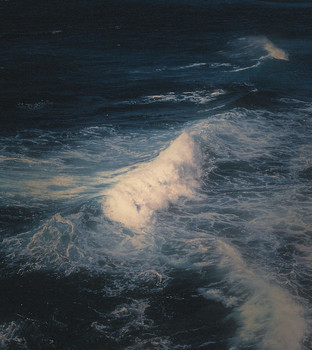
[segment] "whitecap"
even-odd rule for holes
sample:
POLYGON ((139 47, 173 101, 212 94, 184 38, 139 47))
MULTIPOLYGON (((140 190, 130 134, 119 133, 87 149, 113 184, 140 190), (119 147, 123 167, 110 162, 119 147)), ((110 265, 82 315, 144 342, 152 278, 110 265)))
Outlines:
POLYGON ((121 223, 127 227, 136 229, 140 229, 150 221, 155 211, 162 209, 168 206, 170 202, 176 202, 180 197, 192 198, 195 194, 195 190, 198 185, 198 178, 200 174, 200 151, 193 138, 188 133, 183 132, 167 149, 161 152, 157 158, 150 162, 141 164, 141 166, 125 175, 118 183, 107 192, 103 207, 104 212, 108 218, 121 223))
MULTIPOLYGON (((230 286, 231 294, 236 293, 238 300, 241 299, 240 305, 236 308, 233 317, 237 318, 241 325, 238 334, 238 338, 234 341, 237 344, 251 344, 256 341, 261 344, 261 348, 275 350, 299 350, 308 328, 304 316, 304 308, 291 295, 288 291, 279 287, 276 283, 267 281, 260 271, 255 272, 246 264, 241 255, 234 247, 222 241, 217 241, 217 248, 221 256, 220 266, 228 269, 229 276, 228 281, 230 286)), ((220 299, 222 295, 215 295, 220 299)))
POLYGON ((222 89, 218 89, 210 91, 205 90, 185 91, 180 93, 176 92, 170 92, 165 94, 153 95, 147 96, 142 99, 145 103, 168 102, 173 102, 177 103, 186 102, 197 104, 205 104, 215 100, 219 96, 226 94, 226 91, 222 89))
POLYGON ((231 55, 238 58, 243 57, 249 57, 255 60, 261 60, 265 58, 273 58, 279 60, 289 60, 288 53, 282 49, 277 46, 265 36, 251 36, 245 37, 239 39, 234 42, 234 47, 236 47, 236 51, 231 55))

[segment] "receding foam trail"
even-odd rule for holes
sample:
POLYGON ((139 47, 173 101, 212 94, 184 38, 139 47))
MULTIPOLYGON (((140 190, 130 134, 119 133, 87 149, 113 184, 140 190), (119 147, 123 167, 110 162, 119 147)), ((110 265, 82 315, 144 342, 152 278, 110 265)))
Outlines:
POLYGON ((248 295, 238 307, 237 311, 241 323, 241 327, 238 334, 237 347, 242 342, 246 344, 251 344, 255 341, 261 344, 260 349, 267 350, 300 350, 303 339, 307 330, 307 325, 303 315, 304 313, 303 307, 296 302, 288 292, 277 285, 269 282, 265 280, 264 276, 257 274, 250 269, 243 260, 239 252, 231 246, 219 240, 218 249, 222 257, 222 265, 229 267, 229 281, 233 292, 233 286, 236 286, 237 294, 243 294, 247 287, 248 295))
POLYGON ((255 63, 257 64, 251 66, 239 68, 237 68, 231 71, 232 72, 237 72, 246 70, 258 67, 260 64, 260 62, 255 63))
POLYGON ((158 157, 151 162, 142 164, 141 166, 125 175, 121 179, 116 185, 107 192, 106 200, 103 204, 103 209, 108 218, 121 223, 130 228, 139 229, 146 225, 152 217, 155 211, 167 207, 170 202, 175 202, 181 197, 191 198, 194 194, 198 184, 197 180, 200 172, 200 151, 193 139, 188 133, 184 132, 176 139, 172 142, 168 148, 160 153, 158 157))

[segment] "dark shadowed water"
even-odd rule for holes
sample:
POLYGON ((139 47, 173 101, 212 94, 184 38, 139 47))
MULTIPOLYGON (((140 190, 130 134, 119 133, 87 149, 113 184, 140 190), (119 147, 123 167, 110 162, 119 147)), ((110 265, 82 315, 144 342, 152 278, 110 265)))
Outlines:
POLYGON ((0 5, 0 121, 0 349, 113 350, 117 349, 304 350, 312 349, 312 52, 312 1, 294 1, 114 0, 41 1, 1 0, 0 5))

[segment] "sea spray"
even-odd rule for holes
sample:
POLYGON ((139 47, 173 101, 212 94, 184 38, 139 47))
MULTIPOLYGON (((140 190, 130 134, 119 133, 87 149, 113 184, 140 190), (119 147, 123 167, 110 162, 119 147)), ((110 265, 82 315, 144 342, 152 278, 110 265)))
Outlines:
POLYGON ((289 57, 288 53, 284 50, 278 47, 271 41, 267 37, 259 35, 261 36, 249 36, 240 38, 230 42, 229 44, 230 48, 230 52, 227 53, 235 63, 232 67, 235 68, 230 72, 239 72, 259 67, 264 60, 271 59, 279 60, 284 61, 288 61, 289 57))
POLYGON ((288 61, 289 59, 287 52, 279 48, 270 41, 270 40, 263 36, 264 37, 253 37, 249 39, 253 41, 254 41, 255 44, 258 45, 267 51, 269 57, 280 60, 284 60, 288 61))
POLYGON ((107 192, 103 207, 106 216, 112 220, 119 222, 130 228, 140 229, 151 220, 155 211, 167 207, 170 202, 175 202, 181 197, 185 197, 190 198, 194 196, 200 174, 200 165, 201 157, 200 150, 193 139, 187 132, 183 132, 177 139, 173 141, 167 149, 161 152, 157 158, 150 162, 141 164, 138 168, 128 173, 113 187, 107 192))
POLYGON ((257 273, 247 266, 240 253, 232 246, 222 241, 218 241, 217 248, 221 256, 221 266, 229 269, 229 280, 231 293, 233 294, 234 290, 237 295, 244 295, 242 303, 234 310, 241 324, 238 334, 238 338, 234 341, 238 344, 250 344, 256 341, 261 344, 261 349, 282 350, 299 350, 307 329, 303 307, 293 299, 287 290, 281 288, 276 284, 268 282, 265 277, 258 271, 257 273))

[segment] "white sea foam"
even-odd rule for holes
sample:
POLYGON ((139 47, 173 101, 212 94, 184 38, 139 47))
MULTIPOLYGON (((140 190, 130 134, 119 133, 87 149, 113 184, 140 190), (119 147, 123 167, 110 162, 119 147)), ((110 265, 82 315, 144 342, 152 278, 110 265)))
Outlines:
POLYGON ((195 193, 195 189, 198 185, 198 179, 200 172, 200 162, 201 156, 199 148, 189 134, 184 132, 175 140, 170 145, 167 149, 161 152, 157 158, 150 162, 141 164, 141 166, 125 175, 116 185, 107 192, 103 207, 105 214, 112 220, 119 222, 128 227, 132 228, 139 229, 149 222, 155 212, 168 206, 170 202, 175 202, 181 197, 192 198, 195 193))
POLYGON ((40 197, 57 199, 64 198, 69 198, 77 196, 82 193, 87 189, 87 186, 83 186, 78 182, 82 179, 76 179, 71 176, 63 176, 53 176, 50 178, 48 177, 44 179, 41 178, 24 181, 23 186, 24 190, 28 195, 32 195, 40 198, 40 197))
POLYGON ((260 59, 268 57, 280 60, 288 60, 288 53, 284 50, 278 47, 266 37, 264 36, 253 36, 249 37, 239 39, 242 41, 240 42, 244 44, 244 46, 245 52, 253 54, 255 50, 259 49, 260 48, 264 50, 267 54, 268 55, 260 57, 260 59))
POLYGON ((212 68, 228 67, 232 67, 232 64, 230 63, 224 63, 226 62, 222 63, 214 62, 213 64, 212 62, 209 66, 212 68))
POLYGON ((261 349, 280 350, 297 350, 301 349, 301 345, 307 329, 307 325, 304 316, 304 309, 286 290, 281 288, 276 284, 266 281, 265 277, 260 273, 255 272, 247 266, 240 254, 237 250, 225 242, 218 241, 218 249, 221 254, 221 265, 229 269, 229 282, 233 294, 235 288, 237 294, 245 294, 248 290, 248 296, 243 298, 240 306, 236 309, 241 325, 238 336, 237 343, 241 342, 250 344, 256 341, 261 344, 261 349))
POLYGON ((223 95, 227 92, 221 89, 210 91, 203 90, 187 91, 180 93, 171 92, 164 94, 156 95, 152 95, 144 97, 144 102, 148 103, 163 102, 189 102, 197 104, 204 104, 215 100, 218 96, 223 95))
POLYGON ((258 67, 260 64, 260 62, 258 62, 255 64, 250 66, 244 67, 236 68, 230 71, 233 72, 237 72, 246 70, 258 67))
POLYGON ((159 68, 156 69, 156 71, 174 71, 190 69, 200 67, 205 66, 208 64, 204 62, 199 62, 197 63, 191 63, 186 65, 180 66, 170 67, 166 66, 159 68))
POLYGON ((238 301, 238 298, 234 296, 227 297, 222 291, 221 289, 216 288, 212 288, 204 289, 206 288, 201 288, 199 291, 203 297, 204 296, 207 299, 213 300, 219 302, 220 302, 226 307, 232 307, 236 305, 238 301))
POLYGON ((278 47, 265 36, 249 36, 232 41, 234 42, 229 43, 231 51, 228 53, 235 62, 236 63, 232 65, 233 69, 229 72, 238 72, 247 70, 259 67, 262 62, 266 59, 274 59, 279 60, 288 61, 289 59, 288 53, 284 50, 278 47))
POLYGON ((207 65, 207 63, 193 63, 191 64, 187 64, 189 65, 181 66, 174 69, 176 70, 182 70, 186 69, 199 67, 207 65))
POLYGON ((283 50, 274 45, 271 41, 264 37, 260 38, 256 38, 255 41, 257 43, 263 47, 268 53, 269 56, 276 59, 281 60, 288 60, 288 54, 283 50))
POLYGON ((70 220, 63 217, 59 214, 55 214, 52 218, 48 220, 35 232, 28 232, 12 237, 4 239, 2 243, 5 248, 6 246, 7 256, 13 260, 18 259, 21 257, 27 257, 27 263, 20 269, 20 273, 29 268, 34 270, 54 266, 64 267, 70 270, 70 269, 75 268, 75 262, 83 263, 84 253, 79 246, 79 237, 76 233, 74 224, 70 220))

